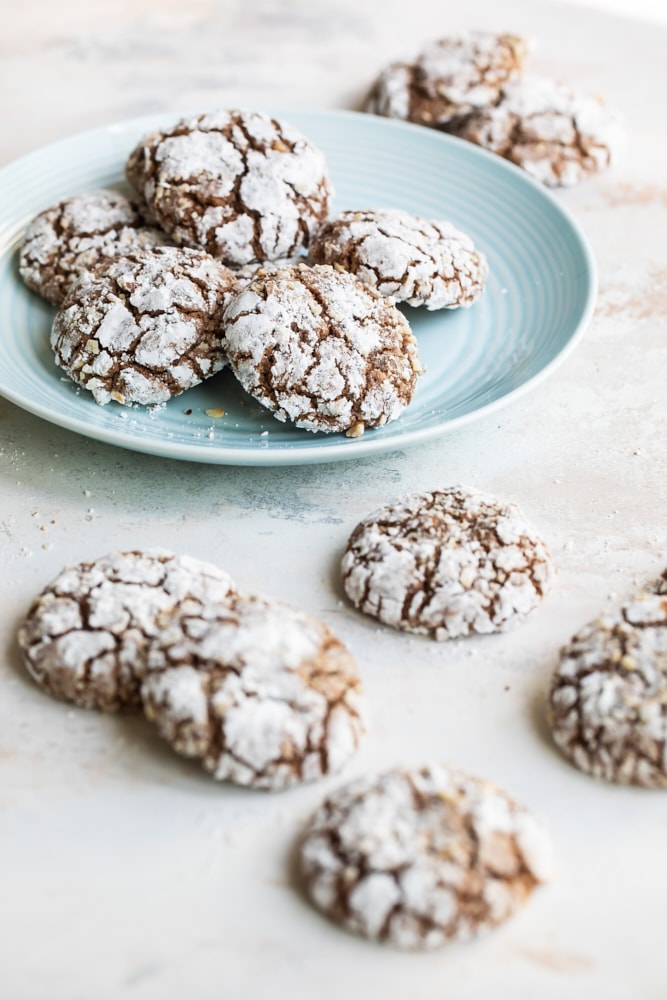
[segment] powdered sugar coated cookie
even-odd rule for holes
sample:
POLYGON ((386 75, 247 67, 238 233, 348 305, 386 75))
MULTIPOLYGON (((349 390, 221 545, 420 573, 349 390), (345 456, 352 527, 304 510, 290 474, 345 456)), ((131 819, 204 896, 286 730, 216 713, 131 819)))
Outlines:
POLYGON ((503 630, 533 612, 552 583, 555 571, 543 541, 515 504, 457 486, 422 494, 414 494, 378 510, 363 520, 350 536, 342 562, 343 583, 348 597, 360 610, 395 628, 444 640, 477 633, 484 634, 503 630))
POLYGON ((386 68, 375 83, 368 100, 366 110, 374 113, 441 128, 479 108, 494 103, 504 85, 517 76, 521 70, 526 52, 526 42, 518 36, 480 31, 471 31, 437 40, 424 49, 413 63, 395 63, 386 68))
POLYGON ((415 339, 403 315, 374 290, 350 274, 325 266, 294 266, 255 281, 232 302, 225 313, 226 346, 232 368, 246 390, 279 419, 310 431, 342 431, 356 437, 366 428, 378 427, 398 417, 413 395, 420 366, 415 339))
POLYGON ((191 605, 206 601, 210 603, 226 601, 235 588, 231 578, 217 567, 186 556, 176 556, 164 549, 113 553, 94 561, 66 567, 35 601, 19 631, 18 640, 26 668, 33 679, 51 695, 84 707, 112 711, 138 703, 140 679, 143 675, 148 644, 159 632, 169 614, 187 597, 191 605))
POLYGON ((224 607, 185 604, 151 649, 142 694, 146 715, 179 753, 200 759, 215 778, 260 788, 278 790, 340 770, 355 751, 363 729, 363 703, 359 678, 352 656, 324 624, 280 602, 256 596, 237 596, 224 607))
POLYGON ((619 116, 598 99, 580 95, 559 82, 532 76, 526 76, 504 88, 497 105, 481 109, 462 122, 456 130, 456 134, 512 161, 544 184, 551 186, 572 186, 587 176, 606 169, 622 150, 625 142, 625 132, 619 116))
POLYGON ((167 235, 147 224, 135 204, 117 191, 102 189, 73 196, 42 212, 32 220, 26 231, 20 251, 19 272, 28 286, 54 304, 61 304, 70 288, 79 277, 107 259, 137 250, 165 244, 168 240, 167 235))
POLYGON ((623 606, 617 613, 605 615, 583 628, 562 650, 559 664, 552 680, 549 698, 549 721, 556 744, 580 770, 608 781, 652 787, 667 787, 667 594, 658 586, 656 592, 643 594, 623 606))
POLYGON ((226 363, 221 320, 223 309, 237 289, 236 280, 230 270, 203 252, 177 247, 162 247, 117 257, 72 287, 55 319, 50 339, 57 363, 71 379, 90 391, 99 405, 113 400, 120 403, 159 404, 219 371, 226 363))
POLYGON ((323 155, 296 129, 263 113, 230 109, 180 120, 172 128, 153 133, 137 145, 127 163, 127 178, 145 201, 153 217, 178 243, 204 249, 229 264, 237 265, 289 256, 306 247, 314 230, 326 216, 331 189, 323 155))
POLYGON ((449 941, 468 940, 508 919, 540 883, 551 875, 551 842, 542 824, 495 785, 439 765, 411 770, 395 770, 351 782, 328 797, 310 821, 301 845, 300 863, 309 896, 320 910, 348 929, 372 940, 389 942, 405 949, 435 948, 449 941))
POLYGON ((345 211, 324 223, 311 244, 309 257, 313 262, 341 267, 375 288, 387 299, 429 309, 452 308, 471 305, 480 297, 488 271, 486 257, 475 248, 472 240, 448 221, 430 221, 403 211, 395 210, 367 210, 363 211, 345 211))

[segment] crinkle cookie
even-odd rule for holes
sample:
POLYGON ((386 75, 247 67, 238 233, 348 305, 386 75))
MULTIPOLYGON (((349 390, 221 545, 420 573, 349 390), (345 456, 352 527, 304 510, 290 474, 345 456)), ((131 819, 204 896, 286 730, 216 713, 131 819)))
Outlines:
POLYGON ((505 88, 497 105, 481 109, 462 122, 455 130, 456 134, 506 158, 521 167, 538 180, 549 186, 572 186, 587 176, 606 169, 620 152, 624 143, 624 130, 619 118, 599 99, 578 95, 561 83, 536 77, 525 77, 505 88))
POLYGON ((541 822, 494 785, 440 765, 411 770, 392 770, 374 777, 355 780, 330 795, 316 812, 306 830, 300 849, 300 864, 309 896, 320 910, 351 931, 368 938, 408 949, 435 948, 449 941, 468 940, 508 919, 551 874, 551 841, 541 822))
POLYGON ((428 635, 437 640, 502 631, 534 610, 553 581, 554 571, 546 545, 515 504, 456 486, 437 491, 412 495, 372 513, 357 526, 350 537, 342 561, 343 584, 348 597, 357 608, 388 625, 409 632, 428 635))
POLYGON ((419 55, 414 63, 393 63, 382 72, 372 89, 365 109, 372 113, 441 128, 476 109, 494 103, 502 87, 520 73, 526 52, 526 42, 521 38, 511 34, 471 31, 460 35, 446 37, 432 43, 419 55))
POLYGON ((355 751, 363 729, 363 705, 359 677, 352 656, 324 624, 280 602, 256 596, 238 596, 223 606, 184 605, 151 649, 142 694, 146 715, 180 754, 201 759, 205 768, 217 779, 258 788, 278 790, 340 770, 355 751))
POLYGON ((311 244, 309 258, 315 263, 332 265, 353 273, 365 283, 374 287, 386 298, 431 310, 472 305, 481 294, 488 269, 485 256, 475 248, 471 239, 448 221, 429 221, 400 210, 367 210, 363 211, 345 211, 324 223, 311 244))
POLYGON ((57 306, 61 304, 70 288, 79 277, 107 259, 136 250, 165 244, 168 240, 165 234, 146 224, 136 205, 119 192, 101 189, 81 194, 64 200, 37 215, 27 228, 20 251, 19 271, 27 286, 57 306))
POLYGON ((147 646, 161 630, 168 617, 186 597, 190 606, 205 601, 209 603, 226 601, 235 588, 231 578, 217 567, 186 556, 176 556, 165 549, 113 553, 94 561, 66 567, 33 603, 18 633, 18 641, 26 668, 33 679, 51 695, 82 707, 112 711, 138 704, 140 681, 145 669, 147 646))
POLYGON ((231 303, 224 315, 227 350, 232 368, 245 389, 278 418, 310 431, 343 432, 356 438, 367 428, 379 427, 398 417, 413 396, 420 367, 416 342, 408 324, 397 308, 354 276, 325 265, 312 267, 299 265, 256 280, 231 303))
POLYGON ((206 253, 179 247, 163 247, 131 253, 108 262, 73 286, 55 318, 50 338, 56 361, 71 379, 91 392, 96 402, 103 405, 112 400, 124 404, 159 404, 195 385, 226 365, 221 319, 224 307, 238 290, 233 273, 206 253))
POLYGON ((667 787, 667 593, 643 593, 613 614, 607 614, 583 628, 562 650, 559 665, 553 677, 549 697, 549 721, 556 744, 579 769, 595 777, 613 782, 650 787, 667 787))
POLYGON ((229 264, 237 265, 289 256, 307 246, 313 232, 326 216, 331 191, 323 154, 292 126, 261 113, 230 109, 183 119, 169 129, 156 132, 141 141, 129 157, 126 170, 130 182, 146 202, 151 215, 178 243, 204 249, 229 264))

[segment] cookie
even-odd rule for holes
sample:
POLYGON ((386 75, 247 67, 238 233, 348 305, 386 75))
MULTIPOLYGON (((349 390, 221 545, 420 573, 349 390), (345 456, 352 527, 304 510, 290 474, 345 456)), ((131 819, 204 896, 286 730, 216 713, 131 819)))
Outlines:
POLYGON ((415 338, 402 314, 376 291, 352 275, 325 265, 291 267, 252 282, 229 306, 224 316, 227 353, 233 370, 247 392, 282 421, 289 421, 308 431, 344 432, 353 437, 397 418, 413 397, 420 366, 415 338))
POLYGON ((546 545, 515 504, 458 486, 410 496, 370 514, 357 526, 350 537, 341 563, 343 582, 348 599, 362 611, 395 628, 441 640, 505 630, 535 609, 553 581, 554 571, 546 545))
POLYGON ((504 84, 518 76, 522 68, 527 46, 523 39, 516 35, 471 31, 459 35, 442 38, 427 46, 414 63, 396 62, 387 67, 376 81, 367 100, 366 110, 372 113, 401 119, 433 127, 446 128, 453 122, 477 109, 495 103, 504 84))
POLYGON ((136 205, 118 191, 101 189, 67 198, 36 216, 28 226, 20 249, 19 272, 27 286, 55 305, 60 305, 71 287, 79 277, 107 259, 137 250, 165 244, 168 240, 166 235, 145 222, 136 205))
POLYGON ((607 614, 583 628, 563 649, 550 687, 548 717, 555 742, 574 765, 587 774, 612 782, 650 787, 667 787, 667 593, 654 592, 640 595, 613 614, 607 614))
POLYGON ((456 134, 508 159, 548 186, 572 186, 586 177, 606 169, 620 152, 624 143, 624 131, 619 117, 599 99, 578 95, 565 85, 552 80, 527 76, 505 87, 497 105, 482 109, 472 114, 455 129, 456 134))
POLYGON ((278 601, 255 596, 236 596, 224 606, 184 605, 151 649, 142 694, 146 716, 155 723, 161 735, 181 754, 199 759, 216 779, 276 791, 338 771, 355 751, 363 729, 363 706, 359 677, 352 656, 324 624, 278 601))
POLYGON ((229 264, 238 265, 293 255, 308 245, 312 233, 326 216, 331 190, 323 154, 292 126, 262 113, 230 110, 183 119, 169 129, 155 132, 140 142, 130 156, 125 171, 130 182, 145 201, 152 216, 179 243, 205 250, 229 264))
POLYGON ((54 697, 83 707, 112 711, 139 704, 139 684, 145 669, 147 646, 161 630, 166 619, 186 597, 192 605, 205 600, 209 603, 226 601, 234 588, 231 578, 215 566, 184 556, 176 556, 163 549, 114 553, 96 560, 66 567, 33 603, 18 633, 18 642, 26 669, 36 683, 54 697))
POLYGON ((176 247, 162 247, 132 253, 112 260, 73 286, 56 316, 50 335, 56 362, 71 379, 91 392, 96 402, 103 405, 112 400, 124 404, 152 405, 162 403, 220 370, 227 362, 221 325, 222 310, 238 289, 233 273, 205 252, 176 247))
POLYGON ((426 307, 430 310, 473 305, 481 294, 488 271, 485 255, 476 250, 471 239, 448 221, 430 221, 399 210, 344 211, 324 223, 311 244, 308 258, 314 263, 329 264, 353 273, 365 283, 374 287, 388 300, 426 307))
POLYGON ((306 830, 300 849, 300 865, 308 894, 318 908, 347 929, 372 940, 390 943, 406 949, 432 949, 451 941, 465 941, 506 921, 551 874, 551 842, 540 822, 493 784, 440 765, 411 770, 398 769, 353 781, 330 795, 315 813, 306 830))

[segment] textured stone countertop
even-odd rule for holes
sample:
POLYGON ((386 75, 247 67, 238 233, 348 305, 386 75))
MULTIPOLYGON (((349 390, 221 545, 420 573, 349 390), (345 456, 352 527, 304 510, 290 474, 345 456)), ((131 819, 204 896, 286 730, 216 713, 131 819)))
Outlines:
POLYGON ((36 0, 29 4, 6 4, 0 48, 0 164, 70 133, 145 113, 221 106, 319 108, 356 107, 379 67, 394 58, 412 54, 428 39, 468 26, 512 30, 535 38, 534 69, 603 96, 626 115, 631 136, 627 154, 614 170, 557 196, 585 229, 599 264, 600 288, 595 315, 580 345, 546 382, 508 407, 425 445, 351 463, 293 468, 242 468, 200 465, 145 456, 70 434, 0 399, 0 995, 7 1000, 339 1000, 441 1000, 534 1000, 662 1000, 667 994, 667 795, 600 784, 571 768, 551 744, 543 719, 545 688, 559 648, 582 624, 628 595, 667 566, 667 139, 665 119, 667 28, 548 2, 471 0, 460 8, 434 0, 164 0, 159 5, 143 0, 36 0), (335 929, 306 904, 293 885, 293 847, 306 816, 341 777, 273 796, 218 785, 163 746, 138 717, 101 717, 51 701, 24 677, 15 645, 15 630, 31 599, 66 564, 120 549, 161 545, 220 563, 246 588, 273 594, 322 618, 340 634, 359 660, 372 708, 372 730, 344 778, 394 764, 442 760, 495 781, 548 821, 557 851, 557 876, 511 923, 478 943, 415 956, 377 947, 335 929), (518 502, 549 543, 558 567, 558 584, 528 622, 508 634, 441 644, 400 635, 352 612, 343 601, 336 568, 348 534, 364 513, 403 494, 460 482, 518 502))

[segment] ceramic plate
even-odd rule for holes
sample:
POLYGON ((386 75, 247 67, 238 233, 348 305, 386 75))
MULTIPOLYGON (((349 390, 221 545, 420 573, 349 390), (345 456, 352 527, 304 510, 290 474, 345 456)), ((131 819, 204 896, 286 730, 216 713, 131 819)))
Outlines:
POLYGON ((86 436, 142 452, 179 459, 236 465, 284 465, 334 461, 371 455, 425 441, 490 412, 533 387, 554 370, 574 346, 591 315, 595 296, 595 265, 586 241, 575 222, 549 193, 512 165, 470 144, 422 127, 350 111, 279 111, 274 113, 292 123, 325 152, 336 193, 331 210, 394 207, 427 217, 449 219, 466 232, 488 256, 490 272, 484 296, 470 309, 434 312, 406 308, 426 368, 413 401, 399 419, 358 439, 305 432, 280 423, 243 392, 228 370, 152 412, 116 404, 99 407, 85 390, 77 389, 54 365, 48 339, 54 310, 25 288, 17 275, 17 248, 26 224, 35 213, 66 196, 97 187, 122 186, 124 161, 138 139, 149 130, 173 123, 178 114, 138 119, 72 136, 15 161, 0 172, 0 394, 42 418, 86 436), (225 416, 211 420, 205 410, 223 408, 225 416))

